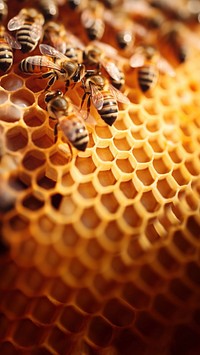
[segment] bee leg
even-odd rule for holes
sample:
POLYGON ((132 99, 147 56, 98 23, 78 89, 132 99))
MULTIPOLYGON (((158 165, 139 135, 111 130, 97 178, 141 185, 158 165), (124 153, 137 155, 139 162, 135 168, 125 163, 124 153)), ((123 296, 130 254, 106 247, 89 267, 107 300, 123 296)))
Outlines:
POLYGON ((67 92, 70 84, 70 82, 71 81, 67 80, 65 82, 65 92, 67 92))
POLYGON ((87 92, 85 92, 82 98, 81 105, 81 110, 82 108, 86 98, 87 92))
POLYGON ((48 91, 51 86, 56 82, 57 78, 57 74, 53 72, 50 71, 50 72, 45 73, 41 76, 44 78, 49 78, 48 84, 47 85, 45 89, 44 90, 44 91, 48 91))
POLYGON ((54 127, 54 143, 56 143, 58 138, 58 122, 57 122, 54 127))

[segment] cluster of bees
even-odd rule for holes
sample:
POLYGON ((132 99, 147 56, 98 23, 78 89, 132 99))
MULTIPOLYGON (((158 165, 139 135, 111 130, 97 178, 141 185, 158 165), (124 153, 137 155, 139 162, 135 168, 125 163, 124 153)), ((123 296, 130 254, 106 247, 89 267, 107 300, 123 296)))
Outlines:
POLYGON ((174 77, 175 72, 172 64, 165 58, 154 44, 158 42, 165 42, 171 46, 174 55, 179 63, 185 62, 187 56, 187 52, 183 36, 196 41, 191 35, 192 31, 187 30, 183 23, 199 22, 199 9, 195 6, 189 11, 193 0, 187 1, 187 7, 176 6, 174 1, 163 1, 143 0, 139 1, 123 0, 106 0, 102 1, 90 0, 41 0, 35 1, 36 7, 25 7, 27 1, 23 2, 24 8, 8 21, 6 29, 4 22, 7 16, 8 6, 6 0, 0 0, 0 70, 5 73, 9 71, 13 63, 13 49, 17 49, 26 55, 19 64, 19 70, 28 75, 37 75, 47 80, 44 100, 50 118, 56 121, 55 128, 55 140, 57 140, 57 132, 59 127, 70 144, 82 152, 86 149, 89 139, 89 135, 83 117, 83 108, 85 101, 87 105, 87 117, 89 117, 92 103, 100 117, 109 125, 113 125, 118 115, 118 102, 129 105, 129 98, 122 92, 125 79, 124 68, 128 66, 137 70, 137 82, 142 93, 146 93, 156 85, 160 71, 174 77), (56 21, 59 11, 59 7, 67 6, 77 13, 85 31, 89 43, 86 44, 66 28, 63 24, 56 21), (75 107, 67 95, 67 91, 72 88, 79 82, 83 91, 82 100, 80 108, 75 107), (106 26, 115 34, 113 46, 102 42, 106 26), (58 82, 64 83, 65 89, 52 90, 53 85, 58 82), (28 55, 38 47, 41 55, 28 55), (11 31, 15 31, 15 37, 11 36, 11 31), (186 32, 182 33, 183 26, 186 32))

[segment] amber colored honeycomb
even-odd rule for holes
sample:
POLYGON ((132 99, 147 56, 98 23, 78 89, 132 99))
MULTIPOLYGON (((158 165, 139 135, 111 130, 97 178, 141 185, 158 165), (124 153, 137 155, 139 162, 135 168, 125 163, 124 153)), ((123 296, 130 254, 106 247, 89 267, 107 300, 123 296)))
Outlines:
MULTIPOLYGON (((48 355, 52 354, 69 355, 167 355, 174 354, 195 355, 200 353, 200 151, 200 54, 196 51, 185 63, 176 68, 176 78, 160 75, 158 86, 146 96, 140 93, 133 80, 132 70, 127 69, 125 90, 131 102, 128 106, 120 105, 119 117, 111 128, 98 119, 96 126, 89 126, 90 136, 89 148, 78 154, 74 148, 71 161, 69 148, 60 131, 58 141, 54 143, 53 123, 49 121, 43 99, 44 81, 23 75, 18 70, 17 63, 24 55, 16 53, 15 64, 9 73, 1 76, 0 101, 0 143, 1 201, 0 205, 2 252, 0 263, 0 355, 48 355)), ((80 102, 80 88, 68 92, 73 100, 80 102)), ((13 13, 22 5, 13 2, 13 13)), ((78 16, 70 12, 72 20, 78 16)))

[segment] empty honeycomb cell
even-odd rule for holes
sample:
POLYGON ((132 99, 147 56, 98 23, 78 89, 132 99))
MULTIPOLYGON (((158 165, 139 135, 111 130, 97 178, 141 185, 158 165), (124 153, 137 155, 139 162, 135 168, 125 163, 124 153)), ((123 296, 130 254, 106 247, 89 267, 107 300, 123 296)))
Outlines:
POLYGON ((78 244, 79 240, 79 236, 77 232, 75 230, 73 226, 74 225, 69 224, 65 224, 62 234, 62 241, 65 247, 70 249, 75 247, 78 244))
POLYGON ((75 279, 81 281, 79 280, 84 280, 84 279, 87 275, 88 271, 87 267, 84 265, 83 264, 79 259, 74 257, 74 258, 71 259, 67 268, 67 269, 70 274, 70 278, 71 276, 75 279))
POLYGON ((41 327, 40 327, 32 322, 30 319, 22 319, 20 323, 17 326, 14 332, 13 337, 14 341, 19 345, 25 347, 27 347, 34 346, 35 342, 39 343, 42 336, 41 327))
POLYGON ((17 267, 13 262, 9 261, 8 263, 8 261, 3 265, 4 264, 0 264, 0 280, 1 290, 5 290, 10 289, 15 286, 16 280, 16 276, 18 272, 17 267), (4 275, 7 277, 3 278, 3 276, 4 275))
POLYGON ((184 232, 180 231, 177 230, 174 234, 173 241, 173 243, 179 251, 181 253, 186 257, 191 257, 194 253, 195 255, 196 250, 194 246, 189 242, 184 234, 184 232))
POLYGON ((134 147, 132 151, 132 153, 138 163, 146 163, 151 161, 152 157, 152 153, 150 147, 145 143, 140 147, 134 147))
POLYGON ((139 286, 132 282, 128 282, 127 284, 123 286, 123 293, 122 291, 123 299, 124 299, 135 309, 147 309, 149 306, 151 302, 151 298, 149 294, 139 287, 139 286))
POLYGON ((144 336, 152 340, 153 341, 155 339, 156 343, 158 339, 162 339, 164 332, 164 325, 160 322, 157 320, 156 320, 154 316, 145 311, 140 312, 136 317, 136 320, 135 325, 139 332, 144 336))
POLYGON ((60 277, 52 277, 49 284, 49 290, 48 288, 50 300, 51 299, 57 301, 55 302, 64 303, 64 305, 67 301, 71 300, 73 291, 73 289, 67 285, 65 283, 60 277))
POLYGON ((140 274, 142 279, 146 285, 148 285, 151 289, 152 287, 155 289, 161 289, 164 283, 164 279, 154 270, 153 270, 151 266, 146 264, 145 266, 145 264, 141 267, 140 272, 140 274))
POLYGON ((36 77, 32 78, 34 77, 30 77, 28 78, 27 78, 25 82, 25 86, 34 93, 38 93, 43 90, 44 90, 44 82, 39 78, 36 77))
POLYGON ((125 327, 130 325, 134 322, 135 315, 132 308, 125 303, 124 303, 120 300, 116 298, 111 298, 105 305, 103 310, 103 314, 106 319, 110 321, 113 325, 120 327, 125 327), (117 308, 117 313, 116 311, 117 308))
POLYGON ((16 151, 24 148, 28 143, 28 135, 26 129, 23 128, 19 126, 17 128, 17 126, 13 128, 10 128, 6 133, 6 145, 8 149, 12 151, 16 151))
POLYGON ((185 306, 186 302, 190 302, 190 300, 192 297, 192 289, 189 288, 181 279, 177 278, 173 278, 170 283, 169 285, 169 289, 172 295, 181 302, 182 302, 185 306))
POLYGON ((152 213, 159 210, 161 206, 159 202, 155 196, 155 194, 154 190, 150 191, 144 192, 143 193, 140 200, 141 203, 147 212, 152 213))
POLYGON ((113 161, 114 159, 114 157, 109 147, 105 148, 96 148, 96 152, 98 156, 99 159, 103 161, 113 161))
POLYGON ((177 308, 176 307, 176 303, 172 303, 165 295, 166 294, 158 294, 155 298, 152 306, 156 313, 157 313, 166 321, 164 322, 170 323, 176 319, 177 319, 177 315, 176 312, 177 308))
POLYGON ((87 244, 86 250, 89 257, 95 260, 96 261, 102 259, 104 255, 104 250, 96 240, 97 239, 90 239, 87 244))
POLYGON ((145 343, 141 336, 138 333, 138 332, 130 328, 124 328, 116 338, 115 340, 116 348, 118 352, 124 355, 129 355, 130 353, 138 355, 144 355, 146 351, 145 349, 146 347, 145 343))
POLYGON ((117 222, 118 221, 109 221, 106 226, 105 230, 105 234, 106 236, 109 240, 114 242, 114 243, 121 240, 123 238, 120 227, 119 226, 117 222))
POLYGON ((113 193, 110 193, 106 194, 102 194, 101 198, 101 202, 104 207, 106 210, 106 212, 113 214, 113 213, 117 213, 117 211, 119 208, 119 203, 113 193))
POLYGON ((61 183, 63 187, 70 187, 70 188, 74 185, 76 185, 74 178, 72 176, 70 171, 62 175, 62 179, 61 183))
POLYGON ((120 172, 125 173, 132 173, 134 171, 135 167, 136 164, 134 162, 132 158, 127 158, 123 159, 116 159, 116 164, 120 171, 120 172))
POLYGON ((131 143, 129 143, 128 139, 126 137, 118 138, 117 137, 113 139, 114 144, 116 148, 120 151, 127 151, 131 149, 131 143))
POLYGON ((137 170, 136 173, 140 181, 146 186, 150 186, 152 183, 153 185, 154 179, 149 169, 150 168, 146 168, 146 169, 137 170))
POLYGON ((131 205, 125 208, 123 214, 124 221, 131 227, 138 227, 140 226, 142 222, 142 218, 141 217, 138 213, 136 207, 135 207, 131 205))
MULTIPOLYGON (((50 154, 49 158, 51 163, 55 166, 64 166, 68 164, 71 158, 71 154, 69 150, 69 154, 67 154, 59 150, 60 151, 52 151, 50 154)), ((50 141, 49 139, 49 143, 50 145, 50 141)))
POLYGON ((93 161, 92 157, 88 157, 87 162, 87 164, 85 164, 85 158, 83 157, 78 156, 76 160, 75 164, 77 168, 82 175, 88 175, 93 173, 96 169, 96 167, 93 161))
POLYGON ((159 240, 161 236, 159 232, 161 231, 157 230, 156 225, 153 224, 155 223, 150 224, 150 222, 146 228, 145 233, 145 234, 148 240, 151 244, 154 244, 159 240))
POLYGON ((9 355, 20 355, 21 351, 22 350, 17 350, 15 345, 11 343, 8 341, 4 342, 3 341, 0 345, 0 351, 2 354, 9 355))
POLYGON ((112 171, 110 170, 103 170, 99 172, 97 176, 98 181, 102 187, 110 187, 115 185, 117 181, 112 171))
POLYGON ((173 163, 178 164, 182 161, 182 154, 180 149, 178 148, 180 147, 176 147, 176 148, 171 149, 168 153, 170 157, 173 162, 173 163))
POLYGON ((40 126, 45 122, 46 118, 46 117, 42 110, 36 109, 35 107, 31 107, 30 109, 24 112, 23 119, 26 125, 30 127, 36 127, 40 126))
POLYGON ((44 201, 43 201, 39 199, 35 196, 33 195, 35 194, 29 194, 31 195, 27 195, 23 200, 22 203, 24 207, 32 211, 36 211, 40 209, 44 206, 44 201))
POLYGON ((71 305, 70 307, 70 305, 64 308, 59 320, 61 325, 67 330, 71 332, 72 333, 78 333, 82 331, 85 328, 86 324, 87 316, 74 306, 71 305))
POLYGON ((19 76, 12 73, 8 74, 10 75, 6 75, 1 78, 1 85, 5 90, 10 91, 16 91, 20 89, 24 84, 24 83, 23 79, 19 76))
POLYGON ((199 176, 199 170, 200 172, 199 163, 197 159, 196 162, 194 158, 193 160, 187 160, 185 163, 185 165, 189 173, 193 176, 199 176))
POLYGON ((72 334, 63 333, 63 331, 57 326, 56 326, 50 330, 48 338, 48 344, 52 349, 53 351, 51 352, 58 354, 65 355, 69 355, 72 353, 73 349, 73 343, 75 340, 73 341, 72 334))
POLYGON ((0 104, 1 104, 5 103, 8 99, 8 95, 6 91, 0 90, 0 104))
POLYGON ((11 229, 12 230, 16 232, 19 231, 17 232, 24 230, 28 227, 30 222, 28 218, 21 214, 14 213, 10 218, 9 221, 9 225, 11 229))
POLYGON ((169 182, 166 178, 163 178, 157 181, 157 188, 159 192, 162 196, 163 198, 168 199, 169 199, 175 196, 176 192, 176 191, 172 185, 170 180, 169 182))
POLYGON ((55 187, 56 183, 57 182, 53 181, 47 177, 44 173, 42 173, 37 176, 37 182, 38 186, 39 186, 43 189, 48 190, 53 189, 55 187))
POLYGON ((97 299, 93 293, 92 292, 92 291, 86 288, 80 288, 77 293, 76 296, 76 303, 77 307, 81 309, 83 311, 89 314, 95 313, 99 310, 100 306, 100 305, 97 299))
POLYGON ((22 113, 19 108, 18 109, 15 105, 11 104, 7 105, 6 102, 3 106, 2 104, 0 108, 0 113, 1 121, 3 121, 7 122, 12 123, 16 122, 20 120, 22 116, 22 113))
POLYGON ((44 165, 46 159, 44 153, 39 151, 40 150, 32 149, 34 150, 29 150, 24 156, 23 160, 23 164, 24 168, 28 170, 33 171, 40 167, 44 165))
POLYGON ((160 157, 156 159, 154 159, 153 164, 153 166, 158 173, 162 175, 167 174, 171 171, 172 167, 172 164, 170 160, 165 157, 160 157))
POLYGON ((137 191, 133 181, 131 180, 126 180, 128 181, 124 181, 120 183, 120 190, 127 199, 134 199, 137 195, 137 191))
POLYGON ((183 167, 177 168, 179 169, 174 169, 172 173, 172 175, 175 180, 179 185, 180 186, 187 185, 189 183, 190 179, 190 175, 189 175, 187 170, 186 170, 183 165, 183 167))
POLYGON ((53 322, 59 311, 59 307, 58 307, 51 302, 47 297, 40 297, 34 301, 32 305, 32 314, 35 320, 40 324, 46 324, 48 325, 53 322))
POLYGON ((31 106, 35 101, 34 94, 33 96, 32 92, 26 89, 21 89, 16 91, 10 95, 10 101, 17 106, 24 108, 31 106))
POLYGON ((160 136, 158 135, 152 137, 151 138, 150 136, 148 141, 154 152, 155 153, 162 153, 164 148, 164 144, 160 136))
POLYGON ((189 324, 181 324, 183 325, 178 325, 171 343, 170 351, 172 355, 174 355, 178 353, 186 354, 188 353, 192 354, 196 354, 198 353, 200 348, 199 333, 189 324))
POLYGON ((188 263, 186 269, 186 273, 191 282, 197 285, 199 289, 200 283, 200 268, 199 264, 194 261, 192 261, 188 263))
POLYGON ((171 255, 170 251, 168 251, 167 247, 163 247, 158 250, 158 252, 157 257, 160 264, 167 272, 173 273, 177 273, 179 269, 179 264, 176 259, 173 255, 171 255))
POLYGON ((6 294, 5 302, 4 306, 12 317, 12 315, 15 317, 21 317, 25 316, 29 308, 29 305, 30 299, 26 296, 19 290, 12 290, 6 294), (15 302, 13 302, 13 301, 13 296, 15 300, 15 302))
POLYGON ((108 346, 112 339, 113 331, 112 327, 103 317, 99 316, 94 316, 92 320, 90 322, 88 332, 88 337, 92 343, 93 342, 96 346, 106 347, 108 346))
POLYGON ((49 129, 41 129, 41 128, 34 131, 31 136, 32 142, 38 147, 44 149, 51 147, 54 141, 54 139, 52 131, 49 129))
POLYGON ((86 199, 93 199, 97 196, 97 192, 92 182, 93 181, 88 181, 90 182, 80 183, 78 187, 78 191, 83 198, 86 199))
POLYGON ((85 208, 80 218, 80 219, 84 226, 88 229, 95 230, 93 229, 97 228, 101 221, 98 215, 95 210, 91 207, 87 208, 85 208))
POLYGON ((200 221, 193 216, 190 216, 187 221, 187 228, 191 234, 195 239, 199 240, 199 235, 200 225, 200 221))
POLYGON ((110 128, 107 126, 95 126, 95 131, 97 135, 99 138, 103 139, 103 141, 107 139, 108 140, 110 140, 112 138, 112 134, 110 128))

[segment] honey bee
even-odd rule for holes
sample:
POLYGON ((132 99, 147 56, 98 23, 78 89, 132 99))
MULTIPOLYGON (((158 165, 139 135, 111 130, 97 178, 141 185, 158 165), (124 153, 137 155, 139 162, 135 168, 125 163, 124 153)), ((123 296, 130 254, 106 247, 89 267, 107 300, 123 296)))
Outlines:
POLYGON ((82 80, 84 91, 85 91, 82 100, 81 107, 82 107, 86 97, 88 94, 87 106, 87 110, 89 113, 91 102, 91 100, 97 111, 103 120, 110 126, 114 123, 118 116, 119 111, 117 101, 127 104, 131 103, 128 98, 118 90, 108 83, 106 79, 101 75, 91 72, 87 72, 85 76, 83 82, 82 80))
POLYGON ((89 140, 89 134, 83 119, 78 111, 76 112, 69 98, 64 97, 62 91, 58 90, 56 91, 48 92, 45 96, 45 101, 47 105, 47 110, 50 118, 57 121, 55 128, 55 138, 57 141, 57 131, 58 125, 64 135, 68 140, 76 149, 80 151, 84 151, 87 147, 89 140))
POLYGON ((40 44, 40 50, 43 55, 30 56, 22 60, 19 65, 19 69, 23 72, 27 74, 42 74, 42 78, 48 78, 49 80, 45 90, 47 90, 58 80, 65 81, 66 91, 71 83, 71 82, 76 83, 82 80, 85 74, 85 66, 74 61, 70 61, 65 55, 58 51, 54 48, 48 45, 40 44))
POLYGON ((74 10, 79 10, 86 6, 87 5, 87 1, 85 0, 67 0, 67 2, 70 8, 74 10))
POLYGON ((16 30, 16 37, 17 41, 21 44, 21 51, 24 53, 30 52, 34 50, 35 49, 42 34, 42 27, 44 23, 44 19, 43 15, 33 8, 28 8, 30 9, 22 9, 17 16, 13 17, 8 23, 8 28, 11 32, 12 31, 16 30))
POLYGON ((95 41, 94 44, 89 45, 84 49, 83 54, 83 61, 86 66, 91 66, 95 67, 99 72, 103 67, 108 75, 112 85, 118 89, 121 89, 124 84, 125 80, 125 76, 123 70, 116 64, 116 60, 120 59, 120 63, 124 59, 120 57, 119 56, 116 49, 109 45, 101 42, 95 41))
POLYGON ((52 46, 72 60, 77 61, 81 61, 82 56, 81 51, 84 47, 84 46, 80 39, 79 39, 69 31, 67 30, 63 24, 52 21, 50 21, 45 24, 44 29, 44 39, 47 43, 47 44, 52 46))
POLYGON ((94 0, 91 0, 88 7, 84 8, 84 9, 81 14, 81 21, 84 28, 89 39, 92 40, 101 39, 104 33, 105 28, 105 24, 103 19, 104 17, 104 5, 94 0))
POLYGON ((20 42, 19 44, 10 34, 8 34, 4 26, 2 25, 0 25, 0 70, 4 72, 7 72, 11 67, 13 63, 13 53, 12 48, 19 49, 21 48, 20 42))
POLYGON ((137 81, 142 92, 146 92, 154 88, 158 80, 159 76, 159 72, 166 73, 171 76, 175 76, 175 71, 165 58, 162 57, 156 49, 155 47, 149 45, 137 47, 134 53, 130 59, 130 66, 133 68, 137 68, 137 81))
POLYGON ((51 20, 49 19, 56 18, 58 15, 58 7, 57 0, 39 0, 39 5, 42 12, 46 20, 51 20))
POLYGON ((5 0, 0 0, 0 23, 2 23, 5 19, 7 17, 8 11, 7 1, 5 0))

